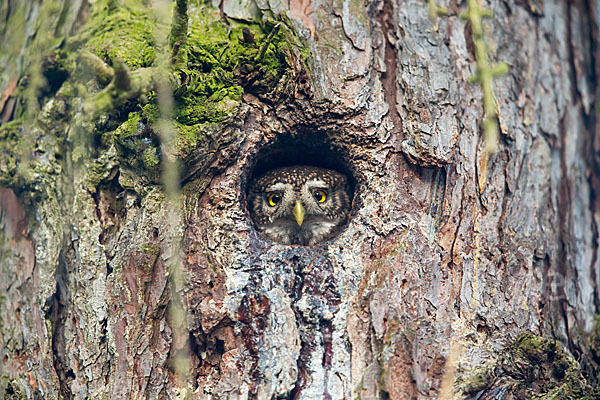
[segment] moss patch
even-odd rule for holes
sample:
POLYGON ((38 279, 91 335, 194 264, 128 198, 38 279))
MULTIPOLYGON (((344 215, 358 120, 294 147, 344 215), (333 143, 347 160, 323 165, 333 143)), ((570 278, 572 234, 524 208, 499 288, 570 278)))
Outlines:
MULTIPOLYGON (((191 27, 185 45, 178 51, 186 54, 179 59, 186 61, 173 66, 172 74, 176 77, 177 84, 173 92, 175 103, 173 123, 177 139, 176 148, 180 157, 185 159, 198 146, 200 138, 220 131, 219 126, 230 122, 237 112, 244 93, 251 93, 269 103, 277 102, 285 93, 286 83, 293 81, 297 67, 305 68, 308 63, 308 52, 285 23, 266 18, 255 21, 223 20, 217 10, 204 4, 190 13, 191 27)), ((137 165, 154 169, 160 157, 160 150, 147 148, 155 141, 151 134, 160 116, 155 93, 151 92, 146 105, 139 105, 139 111, 131 113, 115 134, 118 143, 136 156, 142 162, 137 165)))
MULTIPOLYGON (((154 181, 160 176, 162 155, 158 129, 161 118, 155 88, 158 77, 167 79, 173 94, 174 106, 169 118, 175 131, 175 152, 184 161, 200 147, 212 143, 236 117, 245 93, 250 93, 267 104, 274 104, 296 94, 294 86, 300 76, 308 74, 309 51, 294 34, 286 17, 274 17, 269 13, 247 21, 222 18, 218 10, 207 4, 195 4, 189 11, 189 30, 185 40, 179 40, 168 49, 157 47, 157 37, 168 37, 169 22, 162 24, 147 0, 98 0, 91 4, 89 18, 78 34, 64 44, 64 48, 53 53, 51 69, 44 67, 61 86, 46 94, 53 103, 34 115, 28 115, 31 126, 40 126, 47 135, 57 138, 50 150, 64 158, 71 158, 88 166, 90 173, 88 184, 90 190, 107 176, 117 162, 123 161, 154 181), (116 158, 97 160, 114 145, 119 151, 116 158), (164 53, 170 62, 158 62, 164 53)), ((0 183, 10 187, 18 186, 16 180, 20 153, 15 151, 21 140, 23 119, 0 127, 0 183)), ((17 93, 18 105, 23 104, 23 91, 27 89, 27 80, 23 79, 17 93)), ((41 170, 28 173, 24 179, 28 181, 45 172, 41 170)), ((18 106, 15 116, 24 115, 18 106)), ((180 28, 188 25, 180 21, 180 28)))
POLYGON ((14 186, 17 173, 17 159, 18 155, 16 149, 23 130, 23 120, 16 120, 0 126, 0 186, 12 187, 14 186))
POLYGON ((462 392, 484 398, 491 396, 512 394, 513 398, 526 399, 547 400, 554 399, 585 400, 600 399, 600 393, 588 385, 582 374, 578 362, 562 346, 558 341, 529 334, 523 334, 493 363, 469 374, 459 382, 462 392))
POLYGON ((299 46, 290 29, 282 22, 267 19, 264 23, 260 21, 223 21, 216 9, 204 6, 190 16, 192 23, 187 42, 187 65, 176 71, 181 83, 174 93, 177 106, 174 119, 178 128, 181 149, 184 154, 194 147, 194 132, 198 135, 206 124, 226 123, 237 112, 243 93, 249 92, 270 102, 276 102, 281 95, 277 90, 282 80, 287 80, 286 72, 293 70, 295 63, 295 57, 305 57, 298 50, 304 47, 299 46))
POLYGON ((154 63, 156 53, 154 35, 155 29, 166 29, 167 27, 159 26, 159 21, 154 15, 153 11, 140 0, 126 0, 121 6, 115 1, 98 1, 91 8, 91 15, 84 29, 78 38, 78 42, 82 42, 83 46, 109 63, 118 58, 131 68, 148 67, 154 63))
POLYGON ((139 169, 145 169, 158 175, 159 174, 160 150, 159 140, 151 129, 149 118, 157 119, 153 114, 147 115, 143 110, 130 113, 128 119, 118 127, 114 134, 115 143, 120 151, 121 156, 132 166, 139 169))

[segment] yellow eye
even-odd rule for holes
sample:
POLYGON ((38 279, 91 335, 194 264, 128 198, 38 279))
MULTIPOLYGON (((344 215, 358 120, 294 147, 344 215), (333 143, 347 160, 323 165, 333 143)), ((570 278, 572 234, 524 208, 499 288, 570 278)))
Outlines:
POLYGON ((281 195, 277 193, 273 193, 268 196, 268 204, 272 207, 276 206, 281 200, 281 195))
POLYGON ((325 202, 327 197, 325 191, 321 190, 317 190, 313 192, 313 194, 314 196, 317 201, 317 202, 321 203, 325 202))

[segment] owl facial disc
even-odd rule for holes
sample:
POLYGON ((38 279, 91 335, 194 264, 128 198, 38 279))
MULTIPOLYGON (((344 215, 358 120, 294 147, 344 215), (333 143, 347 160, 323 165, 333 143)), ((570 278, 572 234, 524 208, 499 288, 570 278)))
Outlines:
POLYGON ((350 189, 346 176, 335 171, 311 166, 294 166, 275 169, 252 181, 248 193, 249 210, 258 231, 275 241, 288 244, 312 245, 332 237, 339 232, 347 220, 350 208, 350 189))

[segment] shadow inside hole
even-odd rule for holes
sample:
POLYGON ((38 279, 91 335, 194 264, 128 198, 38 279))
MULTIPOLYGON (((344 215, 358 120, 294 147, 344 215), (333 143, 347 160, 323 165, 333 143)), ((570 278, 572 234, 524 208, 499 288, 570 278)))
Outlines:
POLYGON ((346 160, 347 156, 327 142, 322 134, 307 135, 297 136, 283 136, 274 144, 267 147, 260 152, 248 180, 249 183, 276 168, 294 166, 311 166, 334 170, 346 176, 350 187, 352 200, 357 182, 346 160))

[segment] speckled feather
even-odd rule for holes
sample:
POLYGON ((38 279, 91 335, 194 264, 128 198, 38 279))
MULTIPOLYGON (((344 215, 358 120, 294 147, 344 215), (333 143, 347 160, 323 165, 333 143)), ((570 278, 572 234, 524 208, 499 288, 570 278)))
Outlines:
POLYGON ((256 179, 251 183, 248 198, 249 209, 258 230, 274 240, 288 244, 311 245, 330 238, 335 235, 346 222, 350 208, 350 191, 346 176, 332 170, 309 166, 295 166, 275 169, 256 179), (305 217, 302 226, 298 225, 292 213, 293 208, 297 200, 301 202, 306 211, 305 217), (279 193, 283 196, 281 202, 275 206, 268 206, 268 196, 273 193, 279 193), (314 197, 314 190, 323 190, 327 193, 326 200, 320 204, 314 197))

